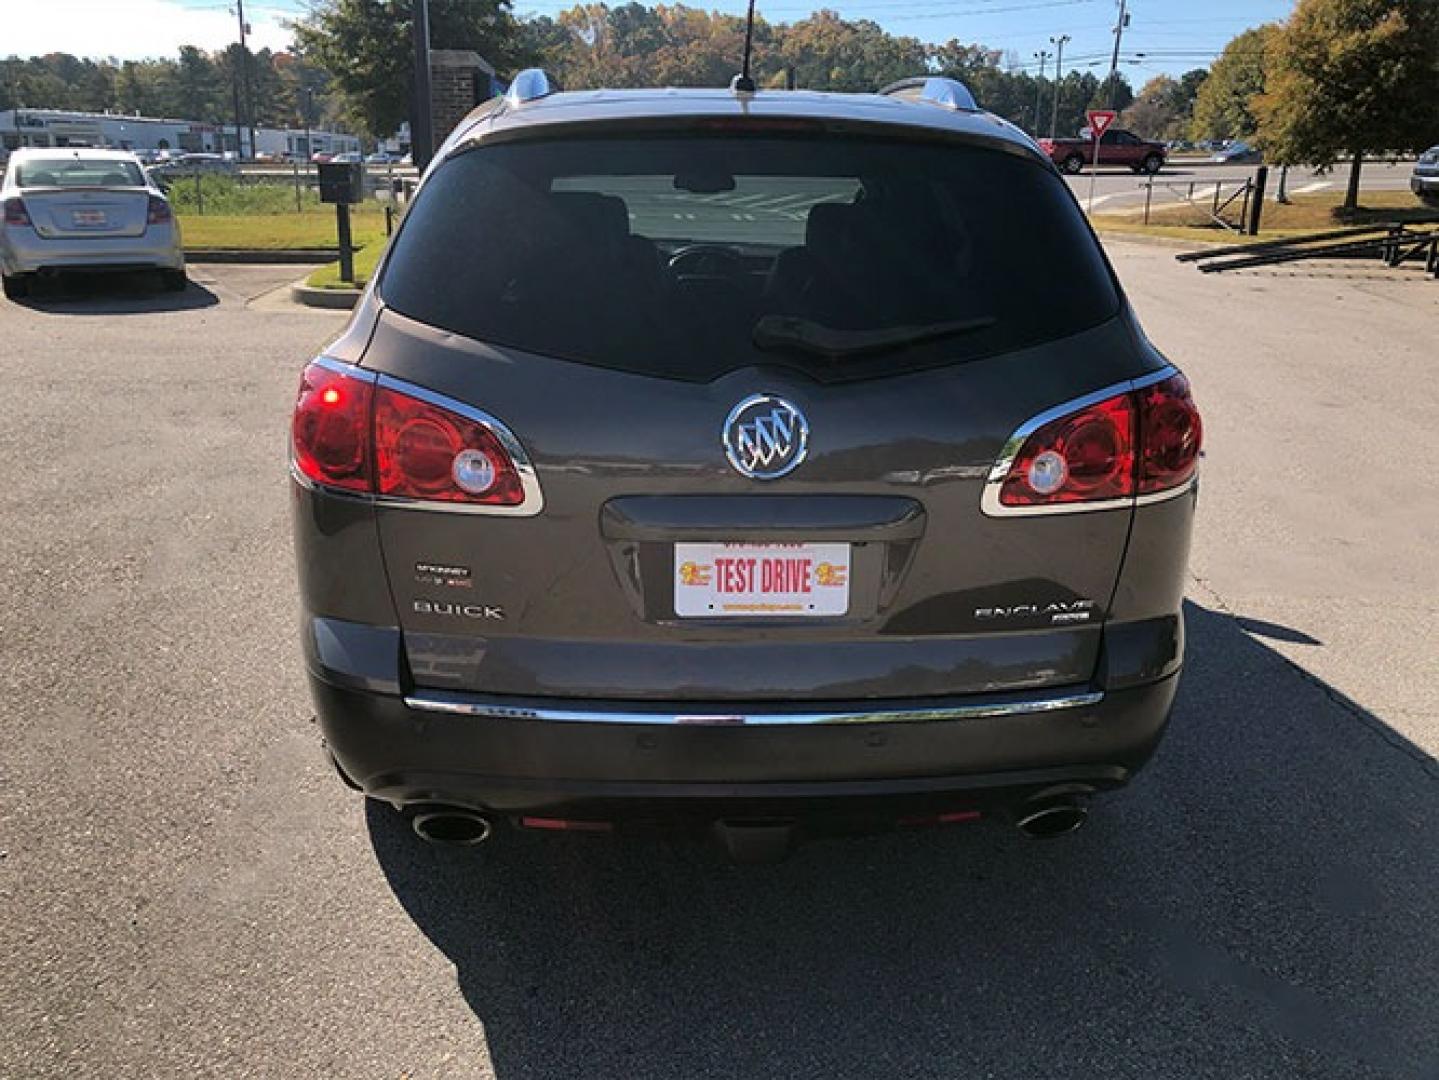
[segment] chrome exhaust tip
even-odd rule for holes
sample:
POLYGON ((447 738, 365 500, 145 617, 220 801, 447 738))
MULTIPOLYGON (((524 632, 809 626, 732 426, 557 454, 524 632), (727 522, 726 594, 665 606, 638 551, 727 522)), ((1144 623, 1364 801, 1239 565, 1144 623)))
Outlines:
POLYGON ((1031 805, 1021 809, 1016 819, 1016 826, 1023 835, 1036 839, 1050 839, 1074 833, 1086 823, 1089 811, 1078 801, 1071 799, 1060 799, 1031 805))
POLYGON ((412 820, 412 827, 416 835, 430 843, 443 846, 469 847, 481 845, 492 836, 492 822, 484 815, 464 807, 443 807, 416 813, 412 820))

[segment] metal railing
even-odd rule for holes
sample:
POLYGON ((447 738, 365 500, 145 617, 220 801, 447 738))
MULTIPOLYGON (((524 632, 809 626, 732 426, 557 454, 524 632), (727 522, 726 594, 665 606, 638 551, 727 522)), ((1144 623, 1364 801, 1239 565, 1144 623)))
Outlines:
POLYGON ((1202 210, 1211 222, 1229 231, 1242 233, 1250 219, 1250 202, 1255 190, 1255 181, 1252 177, 1241 180, 1223 179, 1180 182, 1149 178, 1139 184, 1146 191, 1142 223, 1150 225, 1154 189, 1159 186, 1174 195, 1176 204, 1202 210), (1240 203, 1237 222, 1231 222, 1224 215, 1236 202, 1240 203))

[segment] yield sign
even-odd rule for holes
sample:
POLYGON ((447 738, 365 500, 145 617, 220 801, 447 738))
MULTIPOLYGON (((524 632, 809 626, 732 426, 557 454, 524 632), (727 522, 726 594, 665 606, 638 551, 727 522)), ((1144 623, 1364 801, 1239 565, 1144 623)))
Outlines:
POLYGON ((1117 117, 1117 112, 1109 110, 1090 110, 1085 113, 1087 121, 1093 136, 1096 140, 1102 137, 1117 117))

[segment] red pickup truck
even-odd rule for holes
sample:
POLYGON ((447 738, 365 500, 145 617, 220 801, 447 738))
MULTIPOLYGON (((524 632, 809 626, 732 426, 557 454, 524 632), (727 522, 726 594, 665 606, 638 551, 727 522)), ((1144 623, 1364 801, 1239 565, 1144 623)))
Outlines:
MULTIPOLYGON (((1128 131, 1111 128, 1101 138, 1099 148, 1099 165, 1125 165, 1137 173, 1156 174, 1166 163, 1166 149, 1163 144, 1144 140, 1128 131)), ((1093 138, 1087 137, 1068 139, 1040 139, 1037 144, 1063 172, 1070 174, 1079 174, 1085 166, 1094 162, 1095 150, 1093 138)))

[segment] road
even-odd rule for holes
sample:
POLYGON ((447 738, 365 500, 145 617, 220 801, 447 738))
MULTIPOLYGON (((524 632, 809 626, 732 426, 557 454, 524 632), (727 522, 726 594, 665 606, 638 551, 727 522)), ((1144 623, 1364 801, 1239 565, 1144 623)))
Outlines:
MULTIPOLYGON (((1179 158, 1167 165, 1155 178, 1154 204, 1175 203, 1188 194, 1190 183, 1194 184, 1197 195, 1202 198, 1211 194, 1217 181, 1223 185, 1222 198, 1232 193, 1236 185, 1255 175, 1256 165, 1216 165, 1179 158)), ((1095 178, 1093 210, 1110 213, 1142 209, 1145 199, 1144 184, 1148 181, 1127 168, 1102 167, 1095 178)), ((1289 195, 1311 194, 1344 190, 1348 180, 1348 164, 1342 164, 1322 175, 1309 166, 1290 169, 1287 185, 1289 195)), ((1365 162, 1361 170, 1361 191, 1408 191, 1413 161, 1402 161, 1392 165, 1382 161, 1365 162)), ((1082 204, 1087 206, 1091 179, 1088 168, 1083 174, 1065 178, 1082 204)), ((1276 190, 1279 169, 1270 168, 1269 194, 1276 190)))
POLYGON ((1427 455, 1439 400, 1415 360, 1432 352, 1439 286, 1407 273, 1356 268, 1211 278, 1174 263, 1166 248, 1116 245, 1111 252, 1152 337, 1192 374, 1210 431, 1189 609, 1189 663, 1170 735, 1152 767, 1068 841, 1036 845, 995 824, 814 845, 779 867, 729 867, 698 848, 580 838, 528 838, 473 854, 430 849, 341 787, 321 761, 300 674, 283 449, 298 367, 339 325, 336 317, 288 307, 275 293, 296 269, 202 267, 186 295, 86 291, 0 308, 0 575, 0 956, 0 1075, 31 1078, 249 1076, 574 1078, 1355 1078, 1433 1080, 1439 1073, 1439 679, 1428 625, 1439 609, 1433 562, 1439 516, 1427 455))

